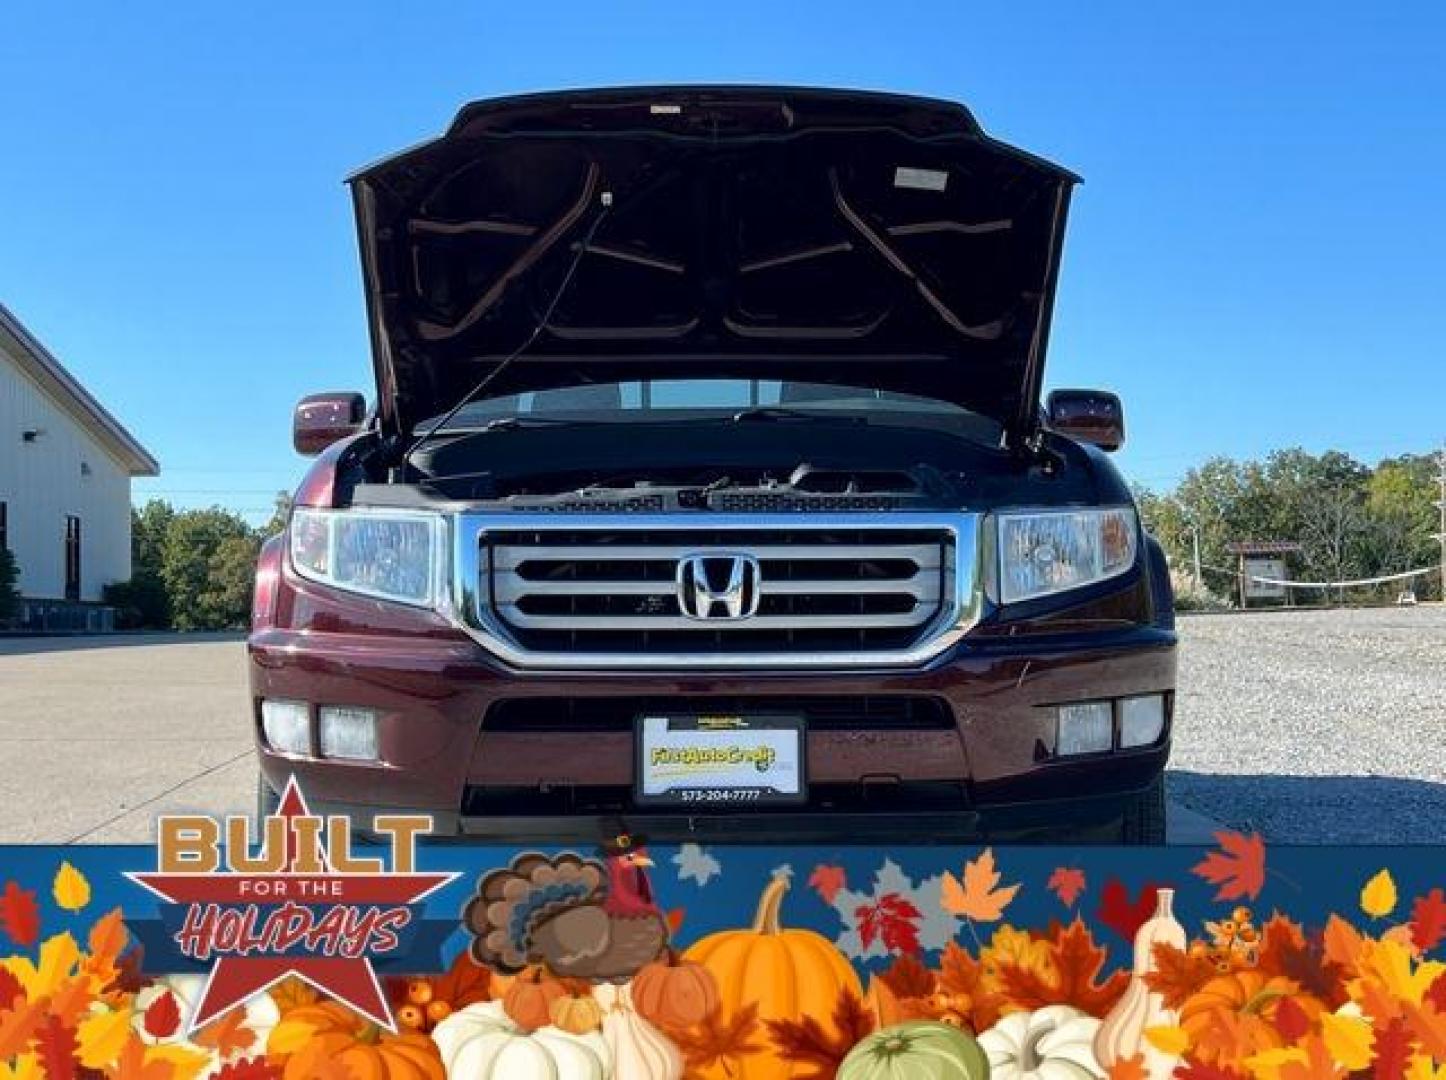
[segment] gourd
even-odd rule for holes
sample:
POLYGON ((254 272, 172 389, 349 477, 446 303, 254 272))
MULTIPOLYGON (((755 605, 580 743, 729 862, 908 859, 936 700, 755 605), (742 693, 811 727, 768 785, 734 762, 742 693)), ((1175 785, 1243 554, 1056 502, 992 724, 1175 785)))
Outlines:
POLYGON ((594 996, 603 1011, 602 1036, 611 1054, 617 1076, 626 1080, 680 1080, 684 1072, 684 1060, 678 1048, 665 1036, 636 1011, 628 985, 603 984, 594 988, 594 996))
POLYGON ((562 1030, 572 1034, 583 1034, 598 1030, 602 1020, 602 1009, 594 997, 569 994, 551 1001, 550 1016, 552 1024, 562 1030))
POLYGON ((1021 1012, 1008 1015, 979 1037, 979 1043, 989 1059, 991 1080, 1103 1080, 1106 1073, 1094 1056, 1092 1045, 1101 1022, 1070 1006, 1054 1005, 1031 1012, 1021 1012))
POLYGON ((974 1038, 952 1026, 935 1021, 913 1021, 886 1027, 868 1036, 852 1049, 839 1067, 836 1080, 895 1080, 899 1077, 907 1077, 911 1080, 989 1080, 990 1068, 986 1055, 974 1038))
POLYGON ((1108 1070, 1123 1061, 1142 1055, 1147 1076, 1152 1080, 1169 1080, 1182 1058, 1160 1051, 1144 1037, 1148 1028, 1175 1025, 1179 1019, 1176 1012, 1166 1007, 1162 995, 1149 989, 1146 977, 1156 970, 1155 945, 1163 943, 1180 950, 1186 949, 1187 935, 1182 925, 1174 918, 1172 910, 1174 889, 1158 889, 1155 914, 1140 927, 1135 936, 1131 980, 1124 994, 1102 1023, 1094 1042, 1095 1058, 1108 1070))
MULTIPOLYGON (((811 1017, 828 1029, 840 994, 850 993, 863 998, 863 988, 852 966, 827 938, 811 931, 781 927, 780 906, 790 887, 789 875, 779 872, 763 891, 751 929, 722 931, 705 937, 686 950, 683 959, 701 964, 712 974, 718 988, 720 1021, 728 1024, 743 1006, 756 1005, 759 1023, 811 1017)), ((710 1080, 787 1080, 810 1072, 810 1066, 788 1061, 767 1044, 755 1052, 697 1070, 698 1076, 710 1080)))
POLYGON ((646 965, 631 980, 632 997, 638 1012, 648 1020, 666 1027, 689 1027, 703 1022, 719 1005, 718 987, 712 973, 701 964, 681 960, 671 951, 665 959, 646 965))
POLYGON ((600 1034, 575 1035, 550 1026, 527 1033, 508 1016, 500 1001, 472 1004, 456 1012, 437 1025, 432 1034, 448 1076, 465 1077, 469 1080, 609 1080, 613 1075, 610 1051, 600 1034))
POLYGON ((304 1006, 289 1011, 272 1031, 267 1044, 268 1057, 283 1061, 282 1080, 312 1080, 321 1064, 336 1064, 354 1080, 445 1080, 446 1074, 433 1040, 419 1033, 388 1035, 374 1023, 334 1001, 304 1006))
POLYGON ((534 1030, 551 1024, 551 1007, 554 1002, 569 995, 566 987, 558 980, 550 976, 538 966, 520 974, 507 989, 502 999, 507 1015, 525 1030, 534 1030))

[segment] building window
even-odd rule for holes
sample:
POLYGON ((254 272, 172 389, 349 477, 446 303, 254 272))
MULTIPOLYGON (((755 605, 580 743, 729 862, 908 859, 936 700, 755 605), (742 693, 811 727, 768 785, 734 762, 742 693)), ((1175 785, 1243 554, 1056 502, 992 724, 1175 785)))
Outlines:
POLYGON ((81 519, 77 516, 67 515, 65 533, 65 595, 67 600, 75 601, 80 599, 81 583, 81 519))

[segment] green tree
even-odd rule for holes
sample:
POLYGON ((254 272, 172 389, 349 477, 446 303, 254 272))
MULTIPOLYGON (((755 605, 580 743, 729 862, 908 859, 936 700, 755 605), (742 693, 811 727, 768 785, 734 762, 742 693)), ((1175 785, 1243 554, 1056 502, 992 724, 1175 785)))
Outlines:
POLYGON ((176 516, 174 509, 166 501, 151 499, 141 509, 132 509, 132 574, 128 581, 109 584, 104 591, 105 602, 119 610, 119 625, 125 629, 164 629, 172 625, 169 593, 161 572, 166 535, 176 516))
POLYGON ((19 568, 14 554, 6 548, 0 547, 0 623, 17 618, 19 614, 21 598, 18 589, 19 568))
POLYGON ((267 523, 261 527, 260 535, 263 540, 283 532, 288 524, 292 506, 292 495, 285 491, 279 491, 275 497, 273 513, 267 523))
POLYGON ((160 573, 168 594, 174 627, 183 630, 244 628, 248 620, 253 571, 259 548, 259 539, 240 516, 218 508, 177 512, 169 523, 164 538, 160 573))

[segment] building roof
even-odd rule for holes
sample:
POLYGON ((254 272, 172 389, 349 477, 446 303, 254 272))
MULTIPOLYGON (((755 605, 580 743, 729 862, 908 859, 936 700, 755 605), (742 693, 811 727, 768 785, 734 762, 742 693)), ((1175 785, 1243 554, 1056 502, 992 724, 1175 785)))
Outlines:
POLYGON ((16 345, 12 352, 21 369, 37 381, 49 394, 126 467, 131 476, 157 476, 160 470, 159 464, 140 442, 75 379, 52 353, 32 334, 8 308, 0 303, 0 343, 9 338, 16 345))

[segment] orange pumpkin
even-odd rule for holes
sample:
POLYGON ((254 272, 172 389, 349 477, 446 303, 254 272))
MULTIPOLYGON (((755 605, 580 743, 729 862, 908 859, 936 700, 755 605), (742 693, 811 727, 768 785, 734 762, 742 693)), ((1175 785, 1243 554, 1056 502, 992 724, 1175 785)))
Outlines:
POLYGON ((287 1013, 272 1031, 266 1049, 271 1062, 283 1064, 282 1080, 311 1080, 322 1064, 337 1064, 354 1080, 445 1080, 445 1070, 436 1046, 428 1036, 417 1033, 394 1036, 335 1001, 299 1007, 287 1013))
POLYGON ((646 965, 632 979, 632 996, 635 1008, 643 1017, 663 1027, 689 1027, 703 1022, 719 1004, 718 986, 711 972, 701 964, 681 960, 671 950, 665 959, 646 965))
POLYGON ((1194 1055, 1207 1064, 1215 1064, 1243 1042, 1255 1053, 1283 1047, 1286 1041, 1276 1028, 1274 1018, 1282 1000, 1289 996, 1313 1019, 1324 1009, 1318 1000, 1297 990, 1295 982, 1282 977, 1272 977, 1249 969, 1212 978, 1186 1000, 1179 1010, 1179 1024, 1189 1035, 1194 1055))
POLYGON ((576 995, 568 994, 551 1001, 549 1016, 552 1025, 572 1035, 584 1035, 601 1028, 603 1016, 602 1008, 591 995, 576 995))
MULTIPOLYGON (((762 893, 752 928, 719 932, 704 938, 687 950, 683 959, 703 965, 712 975, 717 985, 722 1022, 727 1023, 746 1005, 757 1004, 759 1022, 814 1018, 828 1030, 839 995, 845 992, 863 997, 863 989, 855 970, 827 938, 811 931, 781 928, 780 908, 790 884, 787 874, 778 874, 762 893)), ((810 1073, 815 1068, 807 1063, 789 1062, 770 1045, 736 1060, 736 1069, 721 1061, 695 1074, 708 1080, 787 1080, 810 1073)))
POLYGON ((528 1032, 550 1025, 551 1009, 553 1002, 567 996, 569 991, 561 981, 549 975, 538 966, 520 974, 507 989, 502 1000, 507 1016, 528 1032))

